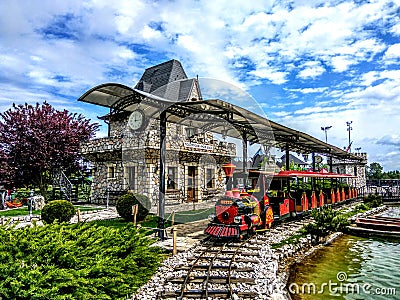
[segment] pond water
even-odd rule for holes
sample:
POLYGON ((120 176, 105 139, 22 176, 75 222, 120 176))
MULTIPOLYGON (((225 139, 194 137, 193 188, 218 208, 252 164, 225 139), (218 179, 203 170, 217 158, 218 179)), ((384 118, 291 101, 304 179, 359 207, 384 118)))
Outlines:
MULTIPOLYGON (((400 240, 370 238, 366 238, 344 235, 336 240, 329 246, 322 248, 312 257, 308 258, 293 268, 293 273, 290 279, 289 290, 292 298, 296 300, 301 299, 366 299, 400 299, 400 240)), ((400 209, 396 207, 395 211, 386 212, 387 216, 397 217, 400 209)))

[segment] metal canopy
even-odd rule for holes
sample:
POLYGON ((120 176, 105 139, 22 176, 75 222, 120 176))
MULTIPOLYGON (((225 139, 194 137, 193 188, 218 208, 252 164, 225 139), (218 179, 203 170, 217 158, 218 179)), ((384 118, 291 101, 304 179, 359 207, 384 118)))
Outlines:
POLYGON ((187 102, 176 102, 117 83, 107 83, 94 87, 84 94, 77 100, 110 108, 110 116, 126 111, 133 111, 139 107, 150 117, 159 119, 162 111, 167 112, 167 121, 197 128, 204 131, 209 131, 240 139, 245 139, 251 143, 258 143, 279 148, 283 150, 288 149, 294 152, 306 154, 317 153, 328 155, 335 158, 357 161, 361 161, 362 159, 335 146, 328 144, 305 133, 287 127, 262 117, 243 108, 218 99, 187 102))

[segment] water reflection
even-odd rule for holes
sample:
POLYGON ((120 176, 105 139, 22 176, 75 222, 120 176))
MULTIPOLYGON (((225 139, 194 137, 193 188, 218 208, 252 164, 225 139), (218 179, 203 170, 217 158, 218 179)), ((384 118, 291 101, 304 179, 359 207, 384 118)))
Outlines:
POLYGON ((350 236, 345 235, 335 241, 329 246, 318 251, 316 255, 304 261, 301 265, 297 265, 294 269, 294 275, 290 278, 292 292, 298 286, 300 294, 291 295, 293 299, 344 299, 348 300, 363 299, 400 299, 400 285, 398 281, 400 277, 400 268, 398 268, 398 260, 400 257, 400 245, 399 241, 388 241, 377 239, 369 239, 350 236), (396 288, 396 295, 392 294, 396 288))

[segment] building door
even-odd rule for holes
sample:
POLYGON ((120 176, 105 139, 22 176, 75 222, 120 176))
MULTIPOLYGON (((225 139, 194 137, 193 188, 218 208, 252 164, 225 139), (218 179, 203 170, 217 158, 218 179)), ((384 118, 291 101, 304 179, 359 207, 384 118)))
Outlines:
POLYGON ((127 167, 128 183, 128 190, 135 190, 135 178, 136 180, 135 167, 133 166, 129 166, 131 167, 127 167))
POLYGON ((195 197, 195 190, 196 184, 195 180, 196 174, 196 166, 188 166, 187 185, 187 197, 188 201, 194 201, 195 197))

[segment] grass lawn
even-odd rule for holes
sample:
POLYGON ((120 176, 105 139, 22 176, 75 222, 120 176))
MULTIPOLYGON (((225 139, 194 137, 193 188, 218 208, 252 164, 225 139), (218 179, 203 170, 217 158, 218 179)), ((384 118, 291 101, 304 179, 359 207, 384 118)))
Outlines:
MULTIPOLYGON (((202 220, 207 219, 209 215, 214 213, 215 211, 215 207, 211 207, 207 209, 184 211, 177 212, 176 211, 174 221, 175 219, 175 224, 187 223, 190 222, 202 220)), ((166 218, 167 220, 171 220, 170 214, 166 214, 166 218)))
MULTIPOLYGON (((25 216, 29 215, 29 210, 27 206, 24 206, 20 208, 9 209, 0 211, 0 216, 10 217, 17 216, 25 216)), ((36 215, 40 215, 42 211, 38 210, 34 210, 33 209, 32 214, 36 215)))
MULTIPOLYGON (((200 220, 207 219, 208 215, 214 213, 214 207, 207 209, 196 210, 177 212, 175 214, 175 224, 179 224, 191 222, 200 220)), ((120 228, 126 226, 128 222, 121 218, 116 219, 108 220, 100 220, 90 221, 100 226, 110 227, 115 228, 120 228)), ((157 228, 158 224, 158 217, 150 213, 142 222, 138 222, 142 227, 151 228, 157 228)), ((166 218, 165 227, 169 227, 172 225, 171 218, 171 214, 166 214, 166 218)))

